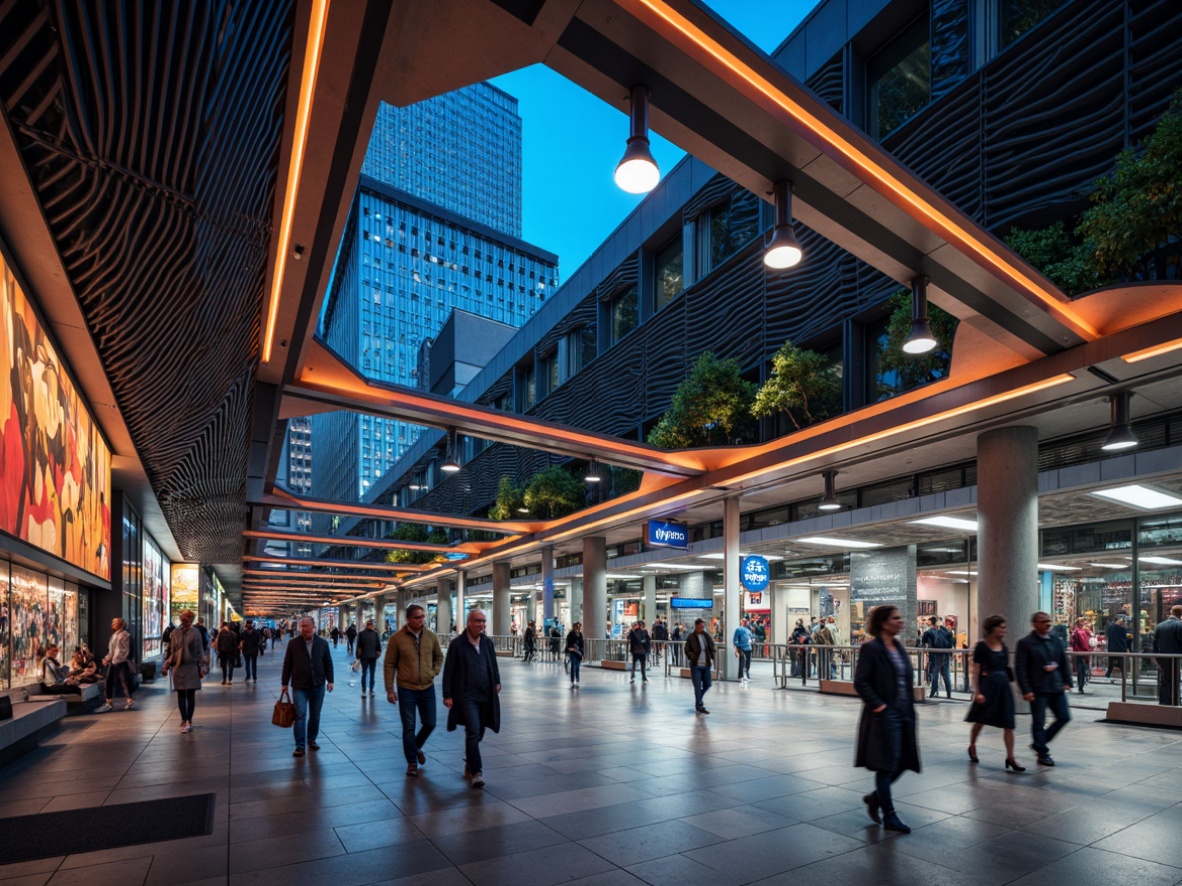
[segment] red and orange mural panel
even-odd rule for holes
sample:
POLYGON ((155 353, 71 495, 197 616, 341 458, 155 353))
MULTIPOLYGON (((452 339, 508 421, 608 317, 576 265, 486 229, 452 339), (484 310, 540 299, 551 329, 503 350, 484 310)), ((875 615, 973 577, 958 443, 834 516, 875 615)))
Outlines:
POLYGON ((58 355, 3 255, 0 253, 0 530, 42 549, 104 579, 110 578, 110 452, 74 383, 65 372, 58 355))

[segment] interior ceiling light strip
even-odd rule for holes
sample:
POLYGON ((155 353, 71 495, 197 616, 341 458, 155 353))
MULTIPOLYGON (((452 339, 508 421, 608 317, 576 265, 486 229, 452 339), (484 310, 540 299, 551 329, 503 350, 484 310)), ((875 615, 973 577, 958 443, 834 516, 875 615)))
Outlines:
POLYGON ((926 219, 933 229, 963 250, 977 256, 1005 278, 1012 280, 1037 299, 1049 313, 1086 340, 1093 341, 1100 337, 1099 332, 1042 284, 1030 277, 987 242, 980 239, 954 219, 914 193, 906 184, 821 119, 798 104, 662 0, 614 0, 617 4, 650 21, 653 15, 675 31, 789 115, 801 125, 800 133, 807 138, 809 133, 815 133, 821 142, 813 145, 822 151, 829 145, 840 153, 834 160, 842 161, 874 182, 882 193, 891 195, 910 208, 914 217, 926 219), (642 15, 647 10, 651 16, 642 15))
POLYGON ((1127 363, 1135 363, 1177 350, 1182 348, 1182 338, 1180 338, 1124 355, 1120 358, 1127 363))
POLYGON ((294 128, 292 148, 279 235, 261 358, 263 363, 270 362, 287 259, 291 248, 291 231, 305 151, 312 104, 325 33, 328 9, 330 0, 312 0, 311 9, 298 104, 294 128))

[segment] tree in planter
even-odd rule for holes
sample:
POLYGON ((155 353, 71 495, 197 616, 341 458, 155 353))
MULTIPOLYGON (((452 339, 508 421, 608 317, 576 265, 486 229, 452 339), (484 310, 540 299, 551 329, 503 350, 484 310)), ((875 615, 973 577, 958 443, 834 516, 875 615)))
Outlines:
POLYGON ((734 443, 747 443, 754 441, 755 423, 750 412, 757 386, 742 378, 739 362, 732 358, 719 360, 710 352, 703 352, 673 396, 671 406, 650 433, 648 439, 649 444, 668 449, 730 445, 734 443))
POLYGON ((911 293, 907 290, 900 290, 888 299, 887 304, 891 311, 884 339, 880 341, 878 359, 880 380, 894 375, 894 384, 884 385, 883 394, 898 393, 939 379, 947 375, 951 360, 952 344, 957 323, 956 317, 928 302, 928 324, 938 343, 934 349, 922 355, 907 354, 902 348, 911 331, 911 293))
MULTIPOLYGON (((445 530, 441 529, 428 530, 423 524, 403 523, 387 536, 387 538, 401 541, 422 542, 437 544, 447 544, 449 539, 445 530)), ((414 551, 392 550, 387 552, 385 559, 388 563, 423 564, 447 559, 441 555, 430 551, 414 551)))
POLYGON ((520 516, 520 510, 524 505, 524 492, 507 476, 502 476, 499 482, 495 503, 489 510, 489 517, 494 520, 502 521, 516 519, 520 516))
POLYGON ((523 498, 525 507, 529 510, 530 514, 547 519, 556 519, 581 509, 584 505, 585 495, 583 481, 574 476, 559 465, 553 465, 534 475, 526 486, 523 498))
POLYGON ((787 340, 772 359, 772 372, 755 397, 751 410, 753 416, 762 417, 781 412, 786 413, 797 430, 840 413, 842 404, 842 390, 840 367, 831 364, 825 355, 811 350, 798 348, 787 340))

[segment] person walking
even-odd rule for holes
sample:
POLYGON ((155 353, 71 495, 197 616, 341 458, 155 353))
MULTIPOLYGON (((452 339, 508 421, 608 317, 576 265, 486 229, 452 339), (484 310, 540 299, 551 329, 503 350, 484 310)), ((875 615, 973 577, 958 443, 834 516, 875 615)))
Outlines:
POLYGON ((790 637, 790 643, 799 647, 797 652, 793 654, 793 664, 792 677, 800 676, 803 682, 808 678, 808 652, 807 647, 811 640, 811 634, 804 624, 803 619, 798 619, 790 637))
POLYGON ((695 711, 699 714, 710 714, 704 705, 704 697, 712 685, 712 671, 716 658, 715 643, 706 629, 705 619, 697 618, 694 624, 694 630, 685 641, 684 652, 687 663, 690 667, 695 697, 695 711))
MULTIPOLYGON (((1130 651, 1132 636, 1126 625, 1126 620, 1124 614, 1118 614, 1115 618, 1105 629, 1107 652, 1112 653, 1126 653, 1130 651)), ((1129 671, 1125 664, 1125 659, 1111 654, 1108 658, 1108 663, 1105 678, 1113 682, 1112 674, 1114 667, 1119 668, 1123 676, 1127 675, 1129 671)))
POLYGON ((299 635, 290 640, 286 649, 281 678, 281 690, 286 693, 290 682, 293 691, 292 696, 296 710, 293 732, 295 742, 294 757, 303 757, 306 748, 316 751, 320 747, 316 741, 319 733, 320 717, 326 690, 332 693, 334 675, 331 653, 326 640, 316 634, 315 623, 311 617, 306 616, 299 621, 299 635))
POLYGON ((398 703, 402 729, 402 742, 408 777, 418 777, 418 767, 427 763, 423 748, 436 725, 436 697, 434 681, 443 663, 443 654, 436 634, 425 627, 426 611, 420 604, 411 604, 406 611, 406 624, 389 638, 384 666, 384 679, 389 704, 398 703), (416 736, 416 711, 422 723, 416 736))
POLYGON ((553 623, 550 628, 548 633, 549 641, 549 649, 551 656, 554 661, 558 660, 560 648, 560 644, 563 636, 561 628, 557 623, 553 623))
POLYGON ((813 643, 818 647, 819 667, 818 674, 827 673, 829 680, 834 680, 836 676, 836 656, 833 647, 837 642, 829 623, 823 621, 813 636, 813 643))
MULTIPOLYGON (((951 699, 950 653, 930 652, 928 656, 930 687, 929 697, 938 698, 939 681, 942 676, 947 698, 951 699)), ((953 649, 955 645, 955 638, 939 617, 933 616, 928 619, 929 627, 922 636, 921 645, 928 649, 953 649)))
POLYGON ((648 655, 651 649, 651 639, 643 621, 638 621, 627 636, 628 644, 632 658, 630 683, 635 683, 636 663, 640 664, 642 680, 643 684, 648 682, 646 668, 648 655))
POLYGON ((864 703, 859 723, 855 765, 875 772, 875 791, 863 797, 869 816, 889 830, 910 834, 911 829, 899 819, 893 804, 891 786, 907 770, 921 772, 912 688, 913 670, 904 646, 897 638, 904 627, 904 619, 898 607, 885 604, 873 608, 867 620, 867 633, 873 638, 860 647, 854 680, 855 689, 864 703))
POLYGON ((529 621, 523 637, 524 654, 523 663, 528 663, 534 659, 537 635, 535 621, 529 621))
POLYGON ((654 642, 655 661, 658 665, 662 660, 666 645, 669 640, 669 631, 666 623, 659 616, 654 622, 651 634, 654 642))
POLYGON ((965 718, 966 722, 972 723, 968 755, 971 763, 979 763, 975 743, 984 726, 1002 728, 1006 752, 1005 769, 1023 773, 1026 769, 1017 763, 1014 754, 1015 705, 1011 688, 1012 672, 1009 663, 1009 654, 1004 642, 1007 624, 1001 615, 992 615, 985 619, 983 626, 984 638, 976 644, 973 652, 971 670, 974 689, 973 702, 965 718))
POLYGON ((352 655, 354 654, 355 643, 358 633, 355 623, 350 623, 345 632, 345 635, 347 639, 347 654, 352 655))
MULTIPOLYGON (((1169 616, 1158 624, 1153 635, 1153 651, 1163 655, 1175 655, 1182 654, 1182 605, 1172 605, 1169 616)), ((1179 672, 1182 667, 1182 660, 1175 658, 1159 658, 1157 662, 1158 668, 1159 705, 1177 705, 1181 702, 1179 696, 1180 684, 1179 672)))
POLYGON ((575 622, 565 638, 565 648, 569 663, 570 683, 572 688, 579 686, 581 665, 585 652, 585 643, 583 635, 581 622, 575 622))
POLYGON ((231 628, 229 622, 223 622, 214 642, 218 656, 219 667, 223 676, 222 685, 231 685, 238 651, 238 638, 231 628))
POLYGON ((361 674, 361 693, 364 698, 367 693, 366 689, 368 676, 368 697, 375 697, 374 684, 377 660, 381 654, 381 640, 375 628, 373 619, 367 619, 365 627, 358 635, 356 641, 356 658, 360 662, 361 674))
POLYGON ((453 731, 461 724, 465 730, 465 776, 474 790, 484 787, 480 744, 487 728, 495 733, 500 731, 500 715, 499 694, 501 686, 494 644, 483 632, 487 621, 487 614, 477 608, 469 612, 465 632, 450 642, 443 670, 442 690, 445 706, 448 710, 447 731, 453 731))
POLYGON ((244 667, 244 682, 257 682, 257 665, 258 657, 265 645, 265 640, 263 636, 254 626, 253 620, 248 619, 245 623, 244 629, 239 637, 239 650, 242 656, 244 667))
POLYGON ((334 650, 338 645, 341 634, 340 628, 334 625, 331 629, 329 635, 332 641, 334 650))
POLYGON ((1090 656, 1085 653, 1091 652, 1094 639, 1085 617, 1078 617, 1070 637, 1070 647, 1073 653, 1076 676, 1077 689, 1080 694, 1084 694, 1084 688, 1089 680, 1090 670, 1090 656))
POLYGON ((107 712, 113 709, 114 690, 117 683, 122 687, 125 698, 125 709, 130 709, 134 703, 134 681, 131 669, 131 638, 123 618, 114 618, 111 623, 112 635, 109 641, 108 653, 101 662, 107 669, 105 681, 105 703, 97 712, 107 712))
POLYGON ((1015 657, 1016 678, 1024 700, 1031 704, 1033 749, 1038 753, 1037 762, 1045 766, 1054 766, 1055 762, 1049 753, 1048 744, 1071 719, 1066 695, 1073 687, 1064 642, 1051 633, 1051 617, 1047 612, 1037 611, 1031 618, 1032 632, 1018 641, 1015 657), (1056 718, 1049 730, 1044 726, 1048 707, 1056 718))
POLYGON ((752 651, 752 633, 750 629, 748 619, 743 618, 740 625, 736 628, 732 640, 738 662, 738 679, 743 685, 749 684, 750 666, 752 651))
POLYGON ((177 696, 177 702, 181 720, 181 733, 191 733, 196 692, 201 690, 201 681, 206 672, 207 662, 200 632, 193 625, 194 614, 190 609, 184 609, 179 614, 181 625, 171 633, 162 669, 162 677, 172 673, 172 684, 177 696))

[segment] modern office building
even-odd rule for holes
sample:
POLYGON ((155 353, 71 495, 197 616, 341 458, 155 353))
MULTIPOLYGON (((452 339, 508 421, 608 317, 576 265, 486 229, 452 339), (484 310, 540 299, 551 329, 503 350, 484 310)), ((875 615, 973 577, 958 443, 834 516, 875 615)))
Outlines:
MULTIPOLYGON (((521 143, 515 99, 485 83, 406 108, 382 106, 368 148, 361 183, 351 209, 323 319, 323 337, 338 354, 370 378, 417 387, 419 353, 424 341, 436 336, 454 309, 516 328, 533 315, 558 287, 558 258, 521 240, 521 143)), ((362 498, 417 438, 422 429, 410 423, 345 413, 335 413, 312 418, 316 467, 313 486, 321 498, 362 498)))
MULTIPOLYGON (((1081 211, 1093 181, 1113 168, 1117 154, 1150 135, 1178 87, 1182 59, 1164 48, 1182 38, 1182 21, 1170 4, 1075 3, 938 5, 822 3, 774 54, 780 64, 999 238, 1015 227, 1040 228, 1081 211)), ((761 260, 772 213, 759 196, 691 157, 672 170, 639 208, 465 390, 460 399, 636 440, 644 440, 699 353, 736 358, 750 381, 766 380, 772 356, 785 341, 822 352, 840 366, 846 415, 908 392, 881 362, 889 317, 887 300, 901 284, 798 223, 806 260, 792 271, 768 273, 761 260)), ((1160 544, 1182 515, 1123 519, 1124 513, 1081 504, 1057 505, 1046 499, 1040 553, 1043 603, 1063 622, 1084 614, 1101 625, 1118 613, 1140 610, 1138 632, 1149 630, 1172 598, 1157 585, 1182 581, 1182 556, 1096 559, 1102 550, 1160 544), (1046 558, 1091 550, 1091 560, 1057 566, 1046 558)), ((792 540, 819 518, 820 488, 785 487, 743 502, 744 545, 772 559, 772 587, 755 605, 745 597, 745 611, 770 616, 780 640, 793 617, 842 613, 844 636, 858 635, 865 605, 850 577, 890 557, 792 540)), ((925 453, 867 476, 862 470, 843 473, 839 498, 845 510, 872 525, 934 497, 961 502, 968 517, 955 526, 973 527, 979 466, 963 446, 925 453)), ((973 530, 862 533, 868 544, 893 536, 910 582, 908 618, 937 612, 961 624, 975 607, 977 543, 973 530)), ((457 478, 415 495, 406 481, 439 461, 443 437, 435 431, 414 446, 374 498, 440 512, 464 508, 473 514, 490 505, 501 475, 521 483, 550 460, 540 453, 499 444, 476 454, 457 478)), ((647 547, 638 526, 608 546, 611 600, 633 601, 652 619, 655 584, 664 598, 684 594, 694 563, 721 594, 722 570, 647 547), (657 579, 650 571, 656 560, 671 564, 657 579)), ((1099 449, 1108 431, 1109 391, 1094 397, 1093 421, 1062 424, 1044 416, 1037 452, 1041 471, 1094 470, 1110 456, 1099 449)), ((1170 401, 1133 391, 1143 450, 1176 445, 1178 416, 1170 401)), ((513 582, 531 596, 549 567, 544 559, 513 564, 513 582)), ((554 576, 579 584, 581 553, 558 549, 554 576)), ((716 518, 691 526, 691 537, 707 551, 721 536, 723 523, 716 518)), ((492 574, 468 576, 469 593, 492 595, 492 574)), ((770 443, 791 428, 765 419, 759 440, 770 443)))

